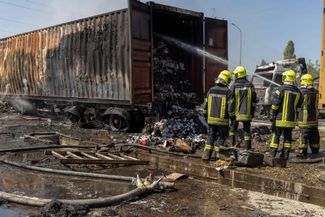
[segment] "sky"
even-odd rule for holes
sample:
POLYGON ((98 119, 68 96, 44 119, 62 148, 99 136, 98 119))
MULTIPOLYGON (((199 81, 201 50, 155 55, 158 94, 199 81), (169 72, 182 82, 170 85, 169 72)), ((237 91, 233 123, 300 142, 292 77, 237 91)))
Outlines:
MULTIPOLYGON (((295 44, 295 48, 297 57, 304 57, 313 61, 319 60, 321 39, 322 0, 203 0, 155 0, 155 2, 202 12, 208 17, 228 20, 228 33, 229 61, 235 64, 239 64, 240 36, 239 31, 230 24, 234 23, 242 29, 243 38, 242 65, 246 66, 249 70, 254 70, 256 66, 264 59, 268 62, 282 58, 284 48, 289 40, 293 40, 295 44)), ((106 12, 127 7, 127 0, 0 0, 0 38, 28 31, 106 12)))

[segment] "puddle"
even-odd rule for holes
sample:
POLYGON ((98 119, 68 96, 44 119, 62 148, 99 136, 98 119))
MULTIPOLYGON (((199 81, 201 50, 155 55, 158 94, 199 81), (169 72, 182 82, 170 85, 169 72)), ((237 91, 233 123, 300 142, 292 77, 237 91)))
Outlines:
POLYGON ((24 195, 45 198, 70 199, 78 199, 93 198, 111 196, 124 193, 136 188, 129 183, 119 182, 114 182, 106 180, 84 179, 86 178, 70 177, 36 173, 3 165, 0 165, 0 190, 7 192, 12 192, 24 195))
POLYGON ((19 212, 4 208, 0 208, 0 216, 3 217, 23 217, 27 216, 27 214, 23 212, 19 212))

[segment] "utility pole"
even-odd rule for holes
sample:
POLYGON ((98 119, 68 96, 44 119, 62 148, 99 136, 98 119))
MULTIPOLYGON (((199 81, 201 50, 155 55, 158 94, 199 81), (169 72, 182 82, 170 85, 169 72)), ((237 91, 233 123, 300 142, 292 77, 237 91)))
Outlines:
POLYGON ((235 28, 239 30, 240 34, 240 66, 242 63, 242 31, 235 23, 231 23, 235 28))

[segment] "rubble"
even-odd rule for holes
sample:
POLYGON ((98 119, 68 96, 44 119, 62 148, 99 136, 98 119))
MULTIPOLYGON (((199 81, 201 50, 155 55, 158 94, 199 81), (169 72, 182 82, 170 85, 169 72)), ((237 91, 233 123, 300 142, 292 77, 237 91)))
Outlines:
POLYGON ((270 154, 265 154, 263 160, 265 165, 267 166, 274 167, 278 167, 283 168, 287 167, 287 163, 286 159, 277 157, 278 158, 275 158, 269 155, 270 154))
POLYGON ((89 211, 89 208, 84 206, 76 206, 63 204, 62 202, 55 200, 53 200, 42 208, 41 211, 41 217, 81 217, 86 216, 89 211))
POLYGON ((238 152, 238 162, 242 164, 242 166, 255 167, 261 166, 263 163, 263 161, 264 155, 259 153, 254 152, 250 151, 242 150, 238 152))
POLYGON ((154 57, 155 93, 155 98, 153 108, 153 112, 157 113, 162 119, 156 122, 152 121, 146 124, 141 135, 137 135, 132 137, 129 142, 137 143, 143 145, 158 145, 163 148, 173 151, 180 151, 186 153, 191 153, 195 151, 195 149, 203 144, 205 140, 203 139, 201 134, 206 133, 206 129, 202 124, 199 118, 199 114, 194 107, 198 105, 198 101, 196 95, 192 90, 190 83, 185 77, 185 68, 184 63, 178 62, 172 59, 170 51, 165 43, 159 41, 156 45, 154 52, 154 57))
POLYGON ((167 149, 171 151, 180 151, 186 153, 193 153, 197 148, 202 147, 205 141, 203 137, 202 133, 204 133, 204 127, 201 126, 193 120, 184 118, 185 119, 163 119, 153 124, 148 124, 144 129, 142 134, 133 136, 127 142, 133 143, 137 143, 141 145, 152 146, 152 145, 157 146, 156 145, 162 148, 167 149), (183 143, 182 148, 181 149, 179 143, 183 143))
POLYGON ((184 63, 176 61, 172 57, 170 50, 164 42, 157 42, 155 46, 154 53, 154 60, 153 58, 154 66, 155 92, 155 97, 154 102, 157 108, 163 115, 167 114, 170 110, 172 105, 180 105, 189 108, 193 108, 197 102, 196 95, 192 90, 191 86, 190 81, 185 78, 185 67, 184 63))
POLYGON ((15 110, 6 102, 2 101, 0 101, 0 112, 2 113, 4 113, 15 110))

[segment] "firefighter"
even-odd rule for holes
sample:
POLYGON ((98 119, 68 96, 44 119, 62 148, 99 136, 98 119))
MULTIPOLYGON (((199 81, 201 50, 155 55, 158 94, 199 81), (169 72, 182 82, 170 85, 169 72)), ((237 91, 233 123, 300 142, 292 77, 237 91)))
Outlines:
POLYGON ((315 154, 319 152, 320 144, 320 138, 318 128, 318 103, 319 95, 318 91, 313 86, 313 78, 311 74, 306 74, 301 77, 300 82, 300 90, 302 94, 302 101, 301 109, 298 116, 298 124, 300 131, 300 145, 299 143, 300 155, 306 158, 308 146, 309 145, 311 152, 315 154))
POLYGON ((230 96, 230 91, 228 86, 232 79, 232 76, 230 72, 225 70, 220 73, 215 82, 215 86, 210 89, 203 105, 203 112, 207 118, 207 122, 209 126, 208 133, 208 140, 206 144, 205 143, 204 153, 202 157, 203 160, 210 160, 213 149, 215 152, 219 152, 220 148, 224 144, 225 140, 228 135, 229 119, 228 107, 230 96))
POLYGON ((283 147, 281 157, 288 159, 291 148, 292 140, 292 131, 296 124, 296 120, 302 101, 301 93, 297 86, 295 86, 296 73, 292 70, 287 70, 282 75, 282 80, 283 84, 273 92, 273 95, 271 111, 271 122, 274 127, 272 135, 272 140, 270 146, 270 154, 273 158, 276 156, 280 141, 281 134, 283 133, 284 140, 283 143, 283 147))
POLYGON ((236 135, 238 128, 239 121, 243 123, 244 137, 245 146, 244 146, 247 150, 251 149, 251 121, 254 115, 256 104, 256 94, 254 86, 251 82, 247 80, 247 76, 246 69, 241 66, 237 66, 233 72, 235 76, 235 81, 231 88, 230 112, 231 126, 230 130, 229 135, 232 140, 232 145, 235 146, 236 144, 236 135))

